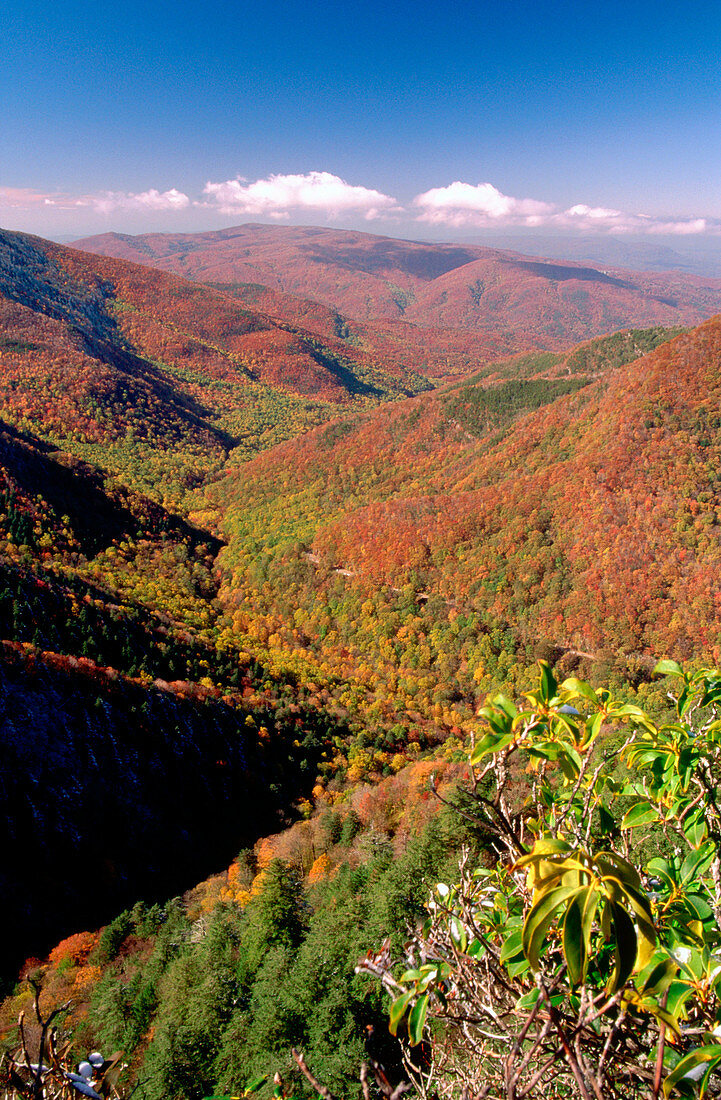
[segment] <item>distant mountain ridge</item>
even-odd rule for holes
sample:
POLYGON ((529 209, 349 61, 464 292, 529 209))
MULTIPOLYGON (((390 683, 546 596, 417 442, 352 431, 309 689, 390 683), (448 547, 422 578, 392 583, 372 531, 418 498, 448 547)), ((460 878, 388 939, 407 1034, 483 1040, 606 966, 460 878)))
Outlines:
POLYGON ((458 330, 506 338, 505 351, 545 348, 554 350, 628 326, 697 324, 721 309, 721 280, 678 272, 634 272, 623 268, 545 259, 477 245, 456 245, 400 240, 347 230, 250 224, 197 234, 148 234, 135 237, 113 233, 78 240, 75 246, 95 253, 129 259, 207 283, 252 283, 321 303, 358 322, 390 324, 401 321, 436 331, 458 330))
MULTIPOLYGON (((136 446, 153 448, 152 437, 162 441, 163 454, 155 447, 156 474, 162 482, 170 453, 185 455, 191 466, 207 464, 213 453, 218 461, 244 438, 250 447, 266 431, 295 434, 304 425, 328 419, 340 404, 374 402, 428 387, 429 383, 402 362, 375 356, 334 334, 324 336, 293 321, 274 318, 226 293, 142 266, 78 251, 25 235, 0 231, 0 317, 3 364, 0 398, 7 412, 54 426, 54 442, 82 432, 84 441, 74 440, 77 457, 93 459, 88 448, 113 440, 118 448, 130 430, 137 432, 136 446)), ((138 487, 145 493, 153 479, 138 487)), ((113 454, 105 447, 103 462, 113 454)))
POLYGON ((715 248, 712 239, 707 241, 695 240, 690 244, 688 238, 674 239, 672 246, 657 239, 609 235, 551 235, 541 232, 525 233, 483 231, 474 237, 470 234, 464 243, 481 244, 487 247, 524 252, 548 259, 569 260, 597 265, 619 267, 632 270, 662 272, 678 271, 714 278, 721 277, 721 249, 717 236, 715 248))

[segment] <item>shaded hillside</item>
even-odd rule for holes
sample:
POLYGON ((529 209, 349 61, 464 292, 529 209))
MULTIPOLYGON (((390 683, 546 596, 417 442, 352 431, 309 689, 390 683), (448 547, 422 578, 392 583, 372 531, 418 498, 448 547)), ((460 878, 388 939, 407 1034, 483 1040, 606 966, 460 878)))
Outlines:
POLYGON ((7 428, 0 431, 0 639, 0 770, 3 897, 6 934, 0 966, 0 980, 30 952, 36 952, 82 921, 99 922, 141 894, 158 897, 190 884, 227 851, 252 840, 310 790, 331 732, 343 739, 349 735, 293 678, 273 672, 228 640, 219 646, 214 563, 219 541, 131 490, 106 485, 98 471, 28 434, 7 428))
POLYGON ((326 731, 313 715, 242 703, 240 692, 222 699, 215 692, 186 684, 145 684, 102 669, 87 659, 64 658, 5 643, 0 648, 0 695, 3 718, 0 829, 3 851, 13 855, 0 868, 4 906, 2 973, 79 926, 96 925, 141 895, 155 901, 190 885, 209 868, 209 858, 220 863, 282 818, 294 801, 311 789, 326 731), (273 729, 273 737, 258 735, 265 726, 273 729))
MULTIPOLYGON (((419 397, 357 420, 319 429, 247 464, 223 490, 228 548, 222 553, 225 598, 241 623, 258 613, 281 620, 290 614, 319 665, 376 687, 379 714, 387 694, 394 694, 395 707, 452 727, 470 712, 478 686, 523 676, 522 668, 538 653, 569 662, 610 662, 640 678, 659 654, 717 659, 721 635, 718 604, 713 595, 721 583, 719 450, 721 321, 715 319, 629 365, 600 372, 599 347, 594 349, 592 374, 502 383, 500 391, 461 389, 419 397), (261 550, 269 556, 262 585, 251 558, 261 550)), ((617 363, 618 345, 610 340, 611 363, 617 363)))
MULTIPOLYGON (((506 343, 495 354, 537 347, 555 349, 626 326, 696 324, 721 309, 721 280, 677 273, 652 273, 532 258, 479 246, 459 246, 397 240, 355 232, 306 227, 296 228, 249 224, 210 233, 132 236, 108 234, 79 241, 77 247, 153 265, 204 282, 259 283, 278 291, 314 299, 358 323, 401 321, 437 331, 464 330, 484 339, 501 337, 506 343)), ((487 356, 490 348, 479 345, 487 356)))

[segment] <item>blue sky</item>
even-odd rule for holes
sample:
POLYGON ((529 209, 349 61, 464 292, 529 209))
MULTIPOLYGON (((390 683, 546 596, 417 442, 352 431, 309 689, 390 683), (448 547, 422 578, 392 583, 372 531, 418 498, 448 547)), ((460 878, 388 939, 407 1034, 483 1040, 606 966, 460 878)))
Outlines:
POLYGON ((353 226, 384 233, 454 238, 490 228, 684 238, 716 236, 721 226, 721 11, 718 0, 671 6, 639 0, 595 5, 557 0, 438 3, 322 2, 230 3, 45 1, 8 6, 0 58, 0 225, 56 236, 106 231, 192 230, 251 220, 353 226))

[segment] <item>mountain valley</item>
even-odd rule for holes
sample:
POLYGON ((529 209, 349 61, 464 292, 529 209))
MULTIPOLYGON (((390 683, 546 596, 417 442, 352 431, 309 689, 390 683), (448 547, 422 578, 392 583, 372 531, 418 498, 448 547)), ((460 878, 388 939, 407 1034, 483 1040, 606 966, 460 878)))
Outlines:
POLYGON ((16 972, 42 972, 49 996, 74 999, 76 1035, 128 1047, 134 1073, 158 1073, 147 1095, 200 1097, 263 1072, 269 1058, 296 1042, 297 1008, 270 1009, 283 967, 307 1011, 316 996, 325 1020, 305 1037, 339 1091, 375 1031, 379 1057, 393 1062, 379 995, 351 975, 354 958, 420 918, 426 877, 455 862, 459 845, 480 839, 432 797, 457 798, 479 700, 500 688, 513 697, 532 687, 541 658, 558 674, 608 680, 630 701, 661 715, 667 701, 652 672, 661 655, 696 666, 720 660, 721 465, 721 281, 680 274, 630 273, 467 246, 434 246, 342 231, 246 226, 214 233, 94 238, 73 249, 22 234, 0 232, 0 700, 2 708, 3 882, 8 926, 1 969, 8 995, 0 1023, 9 1032, 24 994, 13 989, 16 972), (248 1004, 222 1002, 230 945, 245 958, 248 1004), (173 1046, 189 1008, 198 1003, 187 1051, 173 1046), (327 1048, 335 1026, 348 1037, 344 1055, 327 1048), (320 956, 326 986, 313 992, 309 975, 320 956), (247 1032, 241 1066, 233 1041, 247 1032))

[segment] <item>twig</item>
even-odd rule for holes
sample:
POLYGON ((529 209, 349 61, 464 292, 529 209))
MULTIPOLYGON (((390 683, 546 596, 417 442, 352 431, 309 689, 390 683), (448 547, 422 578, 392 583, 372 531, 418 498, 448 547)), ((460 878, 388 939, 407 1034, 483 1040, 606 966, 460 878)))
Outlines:
POLYGON ((363 1062, 360 1070, 360 1082, 364 1100, 371 1100, 369 1083, 368 1080, 368 1067, 366 1062, 363 1062))
POLYGON ((561 1042, 569 1065, 577 1084, 583 1100, 591 1100, 583 1078, 583 1074, 561 1024, 556 1009, 552 1004, 550 996, 544 984, 540 982, 540 991, 547 1003, 549 1014, 561 1042))
MULTIPOLYGON (((663 1071, 665 1039, 666 1035, 666 1025, 665 1021, 661 1020, 659 1031, 659 1035, 653 1082, 652 1100, 658 1100, 660 1095, 663 1071)), ((661 1002, 661 1007, 665 1009, 667 1004, 668 994, 667 989, 663 995, 661 1002)))
POLYGON ((324 1100, 336 1100, 326 1086, 320 1083, 315 1077, 305 1061, 303 1054, 293 1047, 291 1051, 292 1056, 301 1071, 312 1086, 324 1100))
POLYGON ((374 1059, 370 1058, 369 1062, 378 1086, 383 1095, 389 1100, 400 1100, 400 1097, 411 1088, 408 1082, 402 1081, 394 1088, 389 1081, 382 1067, 374 1059))

